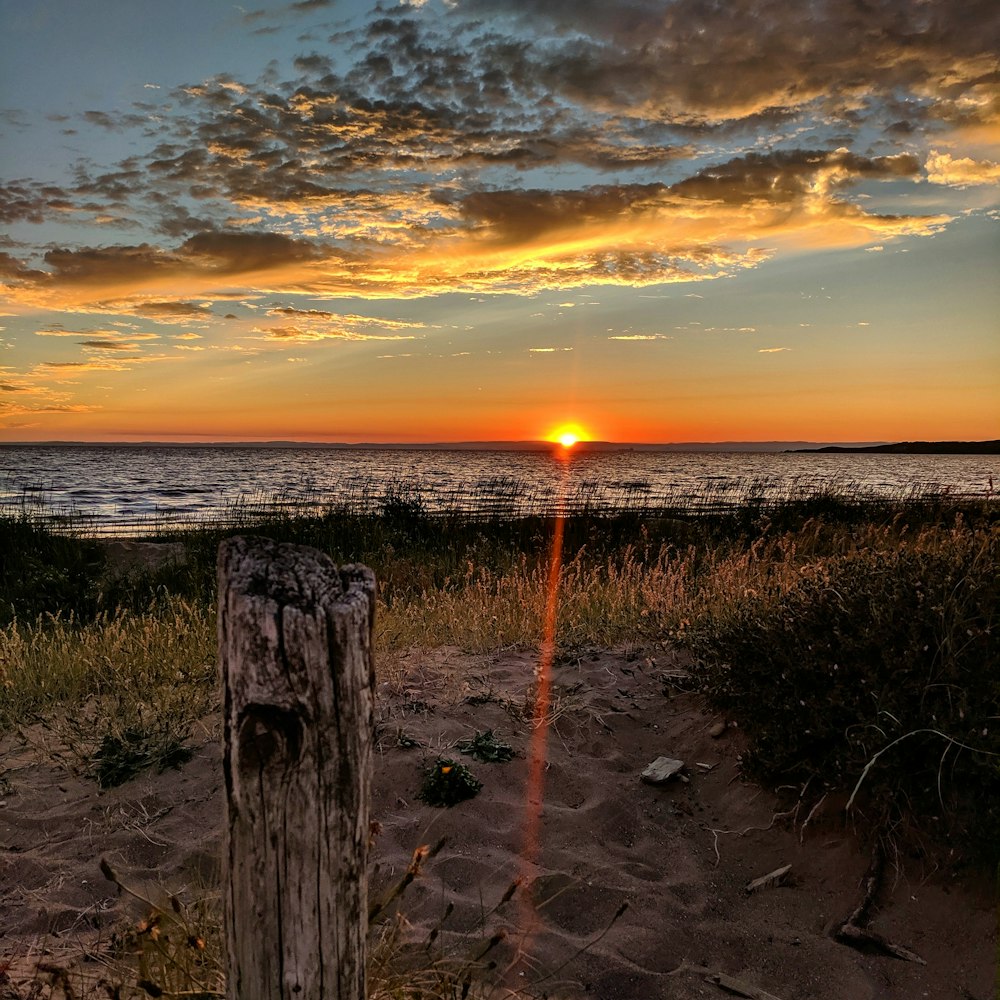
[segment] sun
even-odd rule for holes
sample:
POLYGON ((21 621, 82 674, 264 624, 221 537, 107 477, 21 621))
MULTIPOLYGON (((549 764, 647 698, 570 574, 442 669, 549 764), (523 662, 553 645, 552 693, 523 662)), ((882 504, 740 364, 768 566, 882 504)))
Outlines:
POLYGON ((547 435, 547 440, 553 443, 561 445, 564 449, 571 449, 579 443, 589 439, 589 433, 577 423, 565 423, 558 426, 547 435))

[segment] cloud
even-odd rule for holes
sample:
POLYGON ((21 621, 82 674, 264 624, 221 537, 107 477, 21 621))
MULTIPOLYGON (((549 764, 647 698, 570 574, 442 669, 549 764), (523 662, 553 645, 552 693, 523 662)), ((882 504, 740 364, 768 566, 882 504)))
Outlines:
POLYGON ((133 298, 129 311, 161 320, 208 316, 208 307, 192 305, 187 298, 170 299, 161 293, 182 289, 212 298, 220 284, 232 294, 261 288, 333 296, 393 297, 451 292, 512 292, 524 294, 594 285, 638 286, 716 278, 755 266, 772 255, 772 247, 751 245, 754 239, 807 245, 858 246, 903 235, 929 235, 948 222, 948 216, 880 215, 849 199, 851 187, 861 181, 908 178, 919 173, 919 162, 908 154, 867 158, 840 148, 834 151, 801 150, 745 155, 701 170, 675 183, 595 185, 577 189, 478 190, 438 193, 439 225, 411 224, 402 195, 389 198, 387 235, 378 244, 369 237, 366 224, 351 232, 349 220, 342 219, 339 246, 326 239, 292 237, 273 232, 214 230, 193 235, 172 249, 145 244, 48 251, 43 257, 50 271, 40 274, 14 262, 26 302, 43 297, 73 304, 133 298))
POLYGON ((107 357, 93 358, 82 361, 43 361, 37 365, 32 374, 60 372, 76 374, 97 371, 105 372, 124 371, 131 370, 133 366, 160 362, 177 360, 174 356, 168 355, 151 356, 147 355, 130 355, 121 357, 107 357))
POLYGON ((291 322, 266 327, 260 326, 253 328, 253 334, 263 339, 287 343, 308 343, 329 340, 360 341, 401 341, 418 339, 419 331, 431 329, 424 323, 326 311, 317 309, 304 310, 293 307, 276 307, 268 309, 267 316, 278 317, 291 322))
MULTIPOLYGON (((996 7, 992 0, 881 0, 873 4, 828 0, 790 6, 777 0, 678 0, 666 5, 657 0, 451 0, 446 16, 413 4, 379 5, 363 27, 342 37, 354 46, 342 61, 316 53, 300 55, 284 79, 273 65, 256 80, 219 76, 176 89, 167 101, 122 112, 95 109, 82 116, 89 126, 141 135, 134 152, 110 168, 82 161, 60 186, 16 179, 0 187, 0 221, 31 224, 70 217, 146 227, 133 241, 25 249, 22 259, 0 253, 0 274, 9 300, 24 306, 83 311, 113 309, 160 323, 212 322, 214 302, 241 295, 394 298, 462 292, 531 294, 600 285, 640 287, 723 278, 758 265, 788 248, 865 247, 905 236, 931 236, 950 221, 948 213, 882 213, 858 194, 921 180, 958 187, 996 182, 997 163, 922 147, 930 127, 951 142, 1000 124, 996 7), (747 151, 763 127, 770 145, 747 151)), ((271 340, 310 340, 394 335, 408 326, 362 327, 345 316, 271 312, 279 322, 258 332, 271 340)), ((327 0, 299 0, 274 11, 243 12, 256 25, 324 14, 327 0)))
POLYGON ((933 150, 926 161, 927 180, 933 183, 960 188, 979 185, 995 184, 1000 181, 1000 163, 987 160, 975 160, 968 157, 954 158, 949 154, 933 150))
POLYGON ((958 6, 947 0, 890 0, 862 5, 849 0, 820 0, 816 3, 789 5, 781 0, 729 0, 725 5, 683 0, 666 5, 656 0, 610 3, 600 0, 455 0, 454 10, 469 17, 495 18, 505 12, 539 41, 522 47, 511 71, 527 85, 600 109, 693 126, 770 117, 777 121, 814 104, 841 118, 871 111, 876 97, 893 110, 898 94, 908 92, 925 100, 903 106, 915 117, 951 117, 989 113, 989 108, 963 107, 963 99, 980 87, 994 95, 998 24, 993 0, 971 0, 958 6))
MULTIPOLYGON (((182 288, 189 292, 193 286, 205 288, 235 282, 244 288, 253 287, 255 277, 290 269, 296 271, 309 262, 324 256, 318 244, 270 232, 211 232, 194 235, 176 248, 168 249, 147 244, 48 250, 43 258, 50 271, 30 269, 13 258, 0 262, 23 290, 18 297, 23 301, 59 303, 64 306, 105 303, 131 294, 147 296, 158 289, 182 288)), ((141 316, 149 307, 149 302, 138 301, 130 308, 141 316)), ((173 315, 168 307, 157 315, 161 321, 173 315)))
POLYGON ((757 353, 761 353, 768 354, 786 352, 791 350, 790 348, 782 347, 774 347, 770 348, 764 348, 758 349, 757 353))
POLYGON ((71 194, 61 186, 21 180, 0 184, 0 222, 9 225, 20 222, 40 223, 53 216, 73 211, 78 207, 71 194))
POLYGON ((121 343, 127 341, 133 343, 139 341, 150 341, 159 339, 159 334, 148 332, 141 332, 132 330, 124 331, 112 329, 71 330, 59 328, 34 330, 35 336, 48 337, 86 337, 92 340, 97 339, 107 342, 121 343))
POLYGON ((424 330, 432 328, 421 322, 390 319, 353 314, 345 314, 316 309, 303 310, 293 307, 275 307, 268 310, 267 315, 288 318, 293 318, 301 324, 312 324, 327 325, 331 323, 341 326, 357 329, 367 327, 377 327, 381 329, 400 330, 424 330))
POLYGON ((674 339, 673 337, 661 334, 621 334, 609 336, 607 339, 615 341, 625 341, 642 342, 674 339))
POLYGON ((133 314, 154 319, 160 322, 188 322, 192 319, 199 318, 208 318, 214 315, 211 307, 202 304, 179 300, 173 301, 146 301, 134 303, 127 311, 133 314))
POLYGON ((47 276, 45 272, 28 266, 22 261, 5 252, 0 252, 0 281, 8 286, 24 284, 45 280, 47 276))
POLYGON ((327 340, 370 341, 402 341, 418 339, 413 335, 364 333, 347 327, 339 326, 331 326, 325 329, 309 328, 291 325, 262 328, 258 327, 253 328, 253 333, 261 335, 263 339, 288 343, 306 343, 327 340))
POLYGON ((34 406, 17 404, 0 401, 0 417, 8 427, 27 426, 32 426, 31 424, 9 423, 9 418, 35 414, 58 413, 86 413, 101 409, 101 407, 87 404, 54 404, 34 406))

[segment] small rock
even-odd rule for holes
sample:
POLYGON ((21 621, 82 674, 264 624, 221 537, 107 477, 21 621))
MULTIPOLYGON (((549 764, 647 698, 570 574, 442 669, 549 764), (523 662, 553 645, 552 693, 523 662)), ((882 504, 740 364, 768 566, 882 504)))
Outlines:
POLYGON ((712 726, 709 732, 711 738, 716 739, 722 736, 725 732, 727 728, 727 723, 724 721, 720 721, 712 726))
POLYGON ((645 768, 641 774, 642 781, 649 784, 662 784, 680 772, 684 766, 684 761, 662 756, 657 758, 645 768))

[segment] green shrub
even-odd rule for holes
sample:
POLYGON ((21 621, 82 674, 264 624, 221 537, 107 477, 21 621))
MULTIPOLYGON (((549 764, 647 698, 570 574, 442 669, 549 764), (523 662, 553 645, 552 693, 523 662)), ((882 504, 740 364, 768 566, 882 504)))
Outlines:
POLYGON ((699 656, 703 686, 712 701, 739 721, 751 740, 742 764, 749 774, 778 783, 813 781, 813 789, 852 789, 863 776, 869 792, 878 788, 898 810, 925 817, 947 814, 953 831, 983 845, 993 836, 1000 813, 1000 652, 995 636, 1000 619, 1000 533, 968 531, 960 522, 947 537, 901 544, 883 551, 861 549, 802 567, 799 581, 778 598, 773 594, 747 595, 725 611, 706 616, 690 630, 686 639, 699 656), (866 766, 881 750, 887 750, 867 771, 866 766))
POLYGON ((426 770, 418 798, 430 805, 448 807, 473 797, 481 790, 482 784, 466 766, 447 758, 437 758, 433 765, 426 770))
POLYGON ((97 580, 102 562, 99 545, 92 540, 82 540, 64 536, 52 531, 25 515, 0 515, 0 627, 17 617, 30 619, 50 611, 72 612, 77 619, 89 619, 97 610, 97 580))

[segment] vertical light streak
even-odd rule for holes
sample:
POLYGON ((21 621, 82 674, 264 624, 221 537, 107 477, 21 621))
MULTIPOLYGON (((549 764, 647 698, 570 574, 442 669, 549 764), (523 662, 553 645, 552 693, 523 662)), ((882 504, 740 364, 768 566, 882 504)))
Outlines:
POLYGON ((529 944, 534 932, 537 918, 530 894, 526 890, 537 868, 541 847, 540 827, 544 801, 544 782, 547 763, 547 742, 551 696, 551 676, 555 650, 564 535, 569 476, 570 448, 562 448, 556 453, 561 463, 561 491, 558 499, 549 556, 546 584, 545 607, 538 662, 535 671, 536 689, 531 721, 532 727, 524 805, 525 810, 521 862, 521 913, 522 953, 530 952, 529 944))

